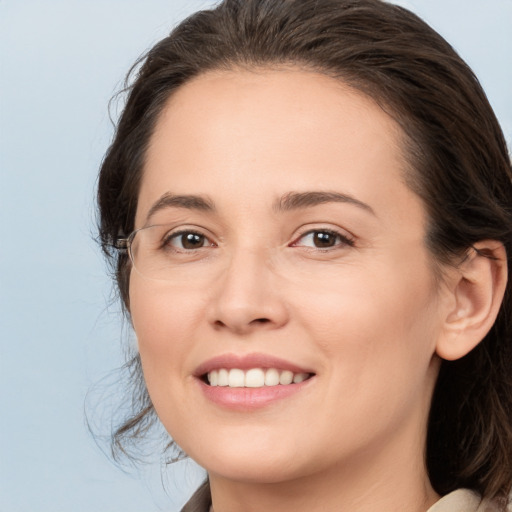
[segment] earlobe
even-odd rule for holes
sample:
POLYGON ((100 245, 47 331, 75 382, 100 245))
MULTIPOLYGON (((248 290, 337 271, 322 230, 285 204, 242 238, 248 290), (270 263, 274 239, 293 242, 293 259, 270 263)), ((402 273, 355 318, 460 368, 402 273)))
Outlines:
POLYGON ((449 293, 453 295, 450 302, 450 307, 445 316, 443 328, 436 345, 436 352, 442 358, 448 360, 455 360, 464 356, 477 346, 490 330, 496 319, 505 293, 507 278, 507 261, 505 248, 500 242, 493 240, 485 240, 478 243, 468 250, 467 256, 450 277, 449 293))

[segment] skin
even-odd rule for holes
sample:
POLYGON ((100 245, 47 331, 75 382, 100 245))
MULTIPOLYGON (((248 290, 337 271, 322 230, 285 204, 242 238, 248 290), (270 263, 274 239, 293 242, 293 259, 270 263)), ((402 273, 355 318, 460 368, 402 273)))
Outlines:
POLYGON ((408 166, 402 153, 400 127, 369 98, 328 77, 298 69, 210 72, 188 83, 173 95, 160 117, 147 154, 136 218, 136 228, 165 222, 203 232, 211 244, 193 251, 179 250, 170 258, 169 281, 149 280, 132 268, 130 284, 130 307, 149 393, 162 423, 179 446, 209 472, 215 511, 393 511, 424 512, 439 498, 430 485, 423 462, 428 410, 439 366, 436 350, 449 308, 453 308, 453 290, 439 284, 432 270, 432 261, 424 243, 426 219, 423 203, 402 181, 408 166), (242 411, 220 407, 204 397, 194 371, 205 361, 220 354, 270 354, 311 370, 316 375, 301 392, 256 410, 242 411), (275 202, 290 192, 337 192, 368 205, 334 201, 280 211, 275 202), (164 194, 196 194, 215 204, 215 211, 176 206, 160 208, 147 220, 148 213, 164 194), (337 231, 351 240, 328 249, 317 249, 307 231, 337 231))

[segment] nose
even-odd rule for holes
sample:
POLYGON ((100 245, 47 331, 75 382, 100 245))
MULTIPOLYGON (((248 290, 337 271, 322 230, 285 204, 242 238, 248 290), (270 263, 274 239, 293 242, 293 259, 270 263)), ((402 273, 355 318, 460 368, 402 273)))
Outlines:
POLYGON ((283 292, 279 287, 278 280, 270 262, 264 255, 253 251, 240 249, 231 259, 230 263, 212 289, 211 304, 209 318, 210 322, 216 330, 222 329, 241 335, 248 334, 255 330, 264 329, 275 329, 284 326, 288 320, 288 312, 283 292))

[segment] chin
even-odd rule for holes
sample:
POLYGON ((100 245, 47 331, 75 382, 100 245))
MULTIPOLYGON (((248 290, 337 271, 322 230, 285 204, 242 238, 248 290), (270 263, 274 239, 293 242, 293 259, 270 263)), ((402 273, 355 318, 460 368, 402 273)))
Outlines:
POLYGON ((210 464, 205 460, 203 466, 210 475, 215 475, 230 480, 250 484, 274 484, 292 480, 304 475, 302 470, 296 466, 296 460, 288 458, 284 461, 275 460, 271 457, 260 458, 256 460, 253 458, 239 457, 235 459, 222 456, 219 462, 210 464))
POLYGON ((233 436, 227 436, 223 439, 213 436, 206 440, 203 446, 199 443, 185 452, 211 475, 217 475, 223 478, 248 483, 276 483, 294 479, 302 473, 300 453, 297 449, 297 442, 283 443, 282 440, 259 439, 257 443, 254 442, 255 436, 251 435, 245 439, 233 439, 233 436))

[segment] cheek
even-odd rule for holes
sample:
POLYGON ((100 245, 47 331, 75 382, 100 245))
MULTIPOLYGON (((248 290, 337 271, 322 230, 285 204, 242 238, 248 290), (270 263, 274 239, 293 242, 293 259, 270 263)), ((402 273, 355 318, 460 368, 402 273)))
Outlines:
MULTIPOLYGON (((194 349, 192 339, 203 312, 202 295, 186 287, 174 287, 167 284, 147 281, 133 274, 130 286, 130 300, 132 320, 138 343, 145 383, 153 404, 162 423, 178 442, 183 438, 179 434, 188 431, 190 419, 189 402, 183 399, 189 390, 191 378, 187 371, 191 369, 190 356, 194 349)), ((192 424, 199 419, 192 415, 192 424)))
POLYGON ((416 379, 422 370, 427 371, 435 346, 438 329, 435 288, 428 265, 414 265, 414 269, 408 268, 406 263, 400 265, 384 262, 380 265, 376 264, 373 268, 353 266, 345 271, 332 274, 332 278, 323 281, 321 287, 310 287, 307 293, 295 293, 290 295, 297 298, 294 306, 305 330, 309 332, 324 353, 341 368, 340 374, 352 375, 353 384, 361 383, 366 376, 370 380, 373 375, 382 375, 396 367, 397 377, 416 379))
POLYGON ((176 379, 181 377, 184 371, 185 363, 190 347, 189 340, 198 320, 201 316, 202 306, 198 301, 198 295, 186 289, 175 289, 167 283, 160 283, 147 281, 134 274, 130 284, 130 306, 132 322, 137 338, 145 379, 151 396, 154 401, 162 390, 173 389, 167 385, 176 379))
POLYGON ((303 311, 301 329, 309 334, 324 357, 327 386, 324 398, 325 404, 331 404, 330 420, 343 435, 336 438, 333 448, 343 450, 346 442, 357 447, 362 439, 379 438, 401 428, 408 418, 418 419, 418 424, 425 422, 437 369, 432 359, 437 331, 435 294, 429 272, 418 269, 413 282, 400 270, 387 266, 388 273, 360 271, 356 268, 339 280, 330 280, 314 293, 303 294, 295 306, 303 311))

